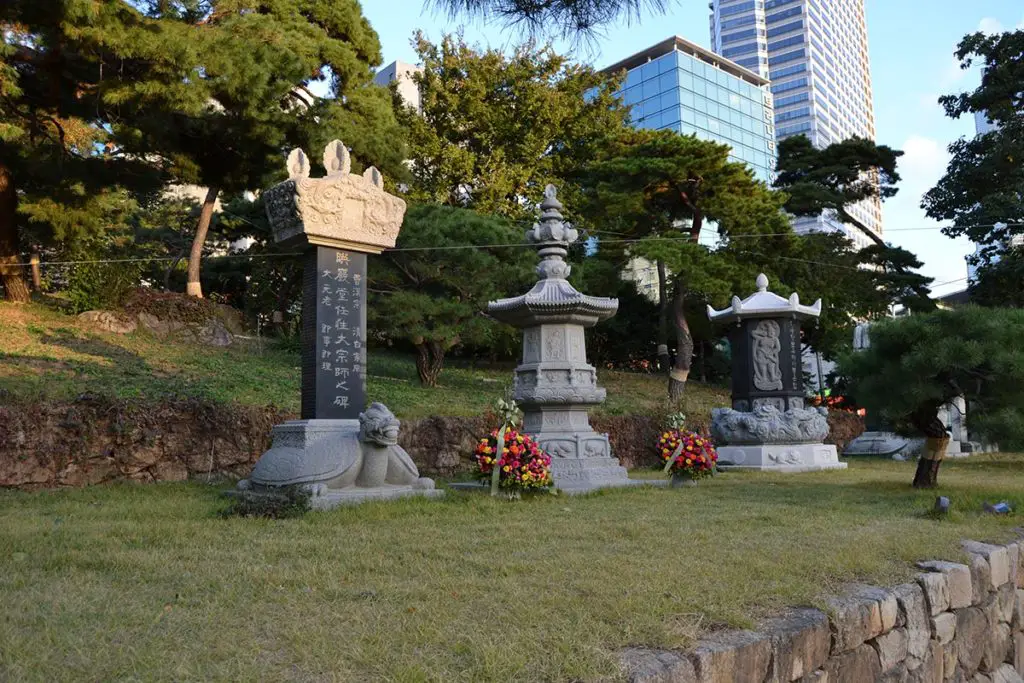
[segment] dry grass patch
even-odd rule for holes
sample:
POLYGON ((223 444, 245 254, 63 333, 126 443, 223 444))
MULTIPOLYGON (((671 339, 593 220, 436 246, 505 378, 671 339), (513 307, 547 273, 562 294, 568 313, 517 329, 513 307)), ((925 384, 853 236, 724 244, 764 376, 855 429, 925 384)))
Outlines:
POLYGON ((789 605, 811 604, 849 580, 892 584, 910 577, 914 559, 958 559, 961 537, 1003 542, 1021 522, 1018 515, 999 517, 981 514, 981 501, 1008 500, 1019 510, 1024 503, 1023 456, 980 456, 943 466, 941 493, 952 497, 954 512, 941 521, 927 515, 935 494, 911 490, 912 464, 856 460, 847 471, 796 476, 725 474, 691 489, 613 491, 577 498, 542 497, 514 504, 463 494, 439 501, 411 500, 317 513, 295 520, 220 519, 218 490, 197 485, 120 486, 36 493, 0 492, 0 601, 5 607, 0 626, 0 679, 25 681, 168 680, 332 681, 337 680, 593 680, 617 675, 614 651, 626 645, 683 647, 707 627, 749 625, 759 616, 789 605))

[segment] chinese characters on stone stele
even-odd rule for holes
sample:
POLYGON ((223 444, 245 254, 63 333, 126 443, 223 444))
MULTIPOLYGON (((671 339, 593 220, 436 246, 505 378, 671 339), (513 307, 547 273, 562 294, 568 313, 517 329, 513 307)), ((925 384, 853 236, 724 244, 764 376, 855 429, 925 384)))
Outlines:
POLYGON ((366 255, 327 247, 317 246, 315 374, 316 396, 315 417, 319 419, 357 419, 365 407, 366 282, 366 255))

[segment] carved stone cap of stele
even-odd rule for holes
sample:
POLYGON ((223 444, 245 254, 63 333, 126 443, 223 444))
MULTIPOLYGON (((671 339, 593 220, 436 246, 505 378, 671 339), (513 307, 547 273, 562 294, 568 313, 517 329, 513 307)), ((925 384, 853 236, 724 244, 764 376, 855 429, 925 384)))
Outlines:
POLYGON ((266 210, 276 242, 301 242, 367 253, 378 253, 394 246, 403 221, 406 205, 403 200, 384 191, 382 174, 371 165, 362 175, 351 175, 351 161, 349 151, 341 141, 335 139, 325 147, 322 163, 328 174, 320 178, 311 178, 309 157, 300 149, 293 149, 287 160, 288 179, 264 192, 266 210))

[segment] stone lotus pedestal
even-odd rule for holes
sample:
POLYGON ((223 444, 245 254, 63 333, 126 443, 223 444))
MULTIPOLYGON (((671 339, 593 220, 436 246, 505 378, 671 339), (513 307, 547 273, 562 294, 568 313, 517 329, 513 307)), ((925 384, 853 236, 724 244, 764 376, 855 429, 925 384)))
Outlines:
POLYGON ((487 311, 497 319, 524 330, 522 363, 515 370, 514 400, 524 409, 523 431, 533 436, 552 459, 551 471, 555 486, 566 493, 584 492, 604 487, 650 484, 652 482, 629 479, 625 468, 613 457, 607 435, 595 432, 589 424, 588 407, 604 402, 606 391, 597 385, 596 369, 586 362, 584 329, 613 316, 618 306, 618 300, 588 296, 576 291, 567 280, 571 268, 564 260, 569 245, 577 240, 577 231, 564 223, 554 186, 547 185, 539 223, 526 233, 526 239, 537 247, 540 258, 537 270, 540 280, 526 295, 490 302, 487 311))
POLYGON ((829 432, 826 408, 805 408, 803 391, 799 319, 820 316, 821 301, 810 307, 801 305, 795 292, 788 300, 768 291, 768 278, 761 273, 756 282, 758 291, 743 301, 734 296, 729 308, 719 311, 707 306, 710 321, 731 323, 730 340, 733 357, 732 380, 732 408, 713 410, 711 432, 717 444, 720 469, 757 470, 788 472, 800 472, 847 468, 847 464, 839 462, 835 446, 822 444, 829 432))
POLYGON ((263 198, 276 241, 306 248, 303 279, 301 419, 274 426, 272 447, 259 459, 249 478, 239 483, 239 494, 252 497, 277 495, 285 487, 303 487, 311 493, 312 508, 328 508, 339 504, 413 495, 438 495, 432 480, 420 477, 414 463, 397 443, 399 422, 383 404, 373 404, 366 411, 365 354, 366 328, 366 255, 394 246, 404 216, 405 202, 383 191, 382 175, 372 166, 361 176, 350 174, 349 152, 339 140, 328 144, 323 156, 326 177, 310 178, 308 157, 300 150, 294 150, 288 158, 289 179, 266 191, 263 198))

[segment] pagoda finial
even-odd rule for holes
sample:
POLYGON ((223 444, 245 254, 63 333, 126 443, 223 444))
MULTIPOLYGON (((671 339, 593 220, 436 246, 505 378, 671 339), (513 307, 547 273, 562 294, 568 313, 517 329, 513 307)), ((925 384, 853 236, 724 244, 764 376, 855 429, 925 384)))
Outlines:
POLYGON ((767 277, 764 273, 760 273, 756 279, 756 287, 759 292, 766 292, 769 284, 769 281, 767 277))
POLYGON ((540 221, 533 226, 526 234, 527 240, 540 246, 559 246, 564 248, 578 239, 578 231, 565 223, 561 211, 564 207, 557 198, 557 191, 554 185, 548 184, 544 192, 544 199, 540 206, 541 210, 540 221))

